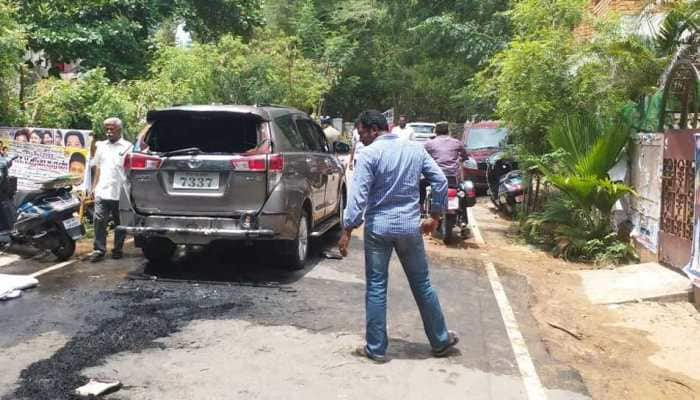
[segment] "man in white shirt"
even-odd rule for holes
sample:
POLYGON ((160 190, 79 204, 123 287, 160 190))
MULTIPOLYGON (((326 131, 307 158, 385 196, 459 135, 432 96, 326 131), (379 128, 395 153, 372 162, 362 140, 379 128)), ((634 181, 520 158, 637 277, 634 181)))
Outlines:
POLYGON ((399 125, 394 127, 391 132, 392 134, 396 134, 402 139, 407 140, 411 140, 413 136, 414 132, 412 128, 407 126, 408 118, 406 115, 401 115, 399 118, 399 125))
POLYGON ((332 124, 332 120, 329 116, 325 116, 320 119, 324 134, 329 145, 333 148, 335 142, 339 140, 341 134, 338 130, 334 128, 332 124))
MULTIPOLYGON (((111 217, 116 225, 120 225, 119 214, 119 196, 124 182, 123 163, 124 157, 132 149, 132 144, 121 137, 123 125, 121 120, 117 118, 107 118, 103 124, 107 140, 98 142, 92 164, 95 168, 92 187, 94 188, 95 203, 94 222, 94 250, 90 257, 91 262, 98 262, 105 258, 106 250, 107 225, 111 217)), ((123 255, 123 248, 125 233, 115 231, 114 238, 114 247, 112 251, 112 259, 120 259, 123 255)))
POLYGON ((360 141, 360 136, 357 127, 355 127, 352 132, 352 146, 349 167, 350 170, 353 170, 355 165, 357 161, 357 158, 365 145, 360 141))

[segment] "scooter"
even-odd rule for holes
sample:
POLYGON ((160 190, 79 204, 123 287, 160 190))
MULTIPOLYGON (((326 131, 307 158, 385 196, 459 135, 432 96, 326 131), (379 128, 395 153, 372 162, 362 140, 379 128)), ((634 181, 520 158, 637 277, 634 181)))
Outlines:
POLYGON ((72 187, 77 178, 70 176, 59 177, 42 183, 40 188, 35 190, 17 190, 17 178, 9 176, 9 165, 0 165, 0 246, 5 248, 14 244, 33 247, 43 250, 49 250, 61 261, 65 261, 75 253, 75 242, 85 234, 84 227, 76 216, 80 206, 80 201, 71 193, 72 187))
POLYGON ((504 156, 503 152, 499 152, 490 157, 487 166, 486 174, 488 186, 489 195, 494 205, 501 211, 510 216, 515 214, 518 205, 523 203, 524 199, 524 182, 522 173, 518 168, 517 162, 504 156))
MULTIPOLYGON (((438 229, 445 243, 452 241, 455 227, 460 227, 460 238, 466 238, 469 231, 469 224, 467 208, 472 207, 476 204, 476 192, 474 184, 471 180, 466 180, 459 182, 453 177, 448 177, 447 209, 444 212, 438 229)), ((428 186, 427 191, 425 207, 426 210, 430 209, 431 199, 430 186, 428 186)))

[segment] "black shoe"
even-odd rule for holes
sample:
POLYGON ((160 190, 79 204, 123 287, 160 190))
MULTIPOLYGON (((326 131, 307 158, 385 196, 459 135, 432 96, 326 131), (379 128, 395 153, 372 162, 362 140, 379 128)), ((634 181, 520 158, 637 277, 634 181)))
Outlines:
POLYGON ((121 250, 113 250, 111 254, 111 258, 117 260, 123 258, 123 251, 121 250))
POLYGON ((366 346, 358 346, 353 352, 354 356, 364 357, 378 364, 383 364, 387 362, 386 356, 375 355, 370 353, 367 349, 366 346))
POLYGON ((454 347, 459 341, 458 335, 453 331, 448 331, 448 344, 447 344, 441 348, 437 349, 432 349, 432 355, 435 357, 446 357, 448 354, 450 349, 454 347))
POLYGON ((93 263, 101 261, 104 259, 105 255, 103 252, 99 251, 96 250, 91 253, 89 257, 90 262, 94 262, 93 263))

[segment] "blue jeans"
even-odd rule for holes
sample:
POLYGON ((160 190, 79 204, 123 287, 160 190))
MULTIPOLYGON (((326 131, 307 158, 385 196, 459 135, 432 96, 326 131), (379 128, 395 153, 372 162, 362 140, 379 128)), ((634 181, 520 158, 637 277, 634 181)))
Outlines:
POLYGON ((386 353, 388 342, 386 326, 386 311, 389 263, 393 250, 396 251, 408 280, 422 319, 425 331, 430 343, 433 348, 442 348, 448 344, 448 332, 437 294, 430 282, 427 260, 422 236, 418 232, 414 235, 405 235, 395 236, 374 234, 365 229, 364 240, 366 272, 366 335, 367 349, 371 354, 382 356, 386 353))

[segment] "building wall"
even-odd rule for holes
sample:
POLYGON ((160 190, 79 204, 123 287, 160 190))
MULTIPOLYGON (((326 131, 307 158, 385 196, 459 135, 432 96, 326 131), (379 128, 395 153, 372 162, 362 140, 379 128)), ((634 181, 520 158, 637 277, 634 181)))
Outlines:
POLYGON ((632 234, 638 248, 653 255, 657 254, 661 204, 662 171, 663 159, 663 146, 664 134, 658 133, 641 133, 636 136, 630 149, 630 183, 639 195, 630 199, 630 217, 634 226, 632 234))
POLYGON ((648 3, 648 1, 640 0, 591 0, 591 8, 595 16, 602 16, 611 11, 624 15, 638 15, 648 3))

